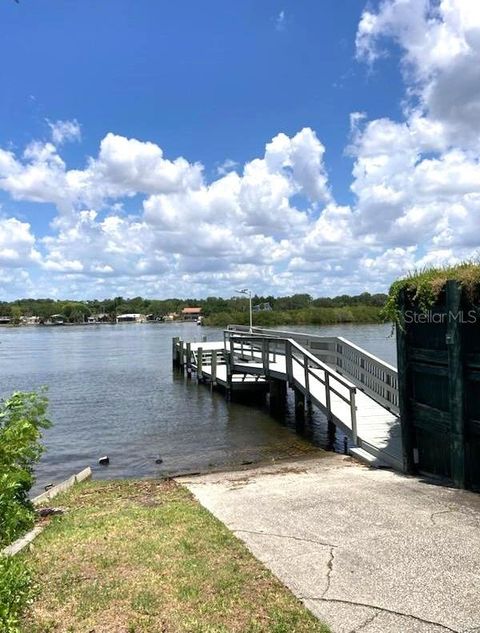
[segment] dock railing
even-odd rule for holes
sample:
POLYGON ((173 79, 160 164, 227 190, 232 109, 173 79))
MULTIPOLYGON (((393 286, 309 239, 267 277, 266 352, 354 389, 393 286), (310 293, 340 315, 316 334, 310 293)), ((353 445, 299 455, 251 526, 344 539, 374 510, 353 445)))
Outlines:
POLYGON ((357 432, 356 403, 355 399, 356 389, 355 385, 334 370, 295 340, 290 338, 269 337, 257 334, 244 334, 237 336, 230 333, 227 337, 230 360, 233 370, 238 362, 260 363, 266 376, 274 376, 280 365, 280 373, 285 374, 289 384, 303 392, 307 398, 314 398, 310 383, 314 381, 323 385, 325 396, 324 401, 319 403, 326 411, 327 416, 335 417, 332 408, 332 397, 335 396, 348 405, 350 414, 350 426, 353 443, 358 444, 357 432))
POLYGON ((342 337, 325 337, 307 333, 293 332, 263 328, 252 328, 252 333, 247 326, 231 325, 224 331, 225 346, 228 350, 228 339, 233 336, 252 337, 287 338, 295 341, 310 352, 315 358, 319 359, 338 373, 352 381, 357 387, 393 413, 399 415, 398 373, 396 368, 342 337))

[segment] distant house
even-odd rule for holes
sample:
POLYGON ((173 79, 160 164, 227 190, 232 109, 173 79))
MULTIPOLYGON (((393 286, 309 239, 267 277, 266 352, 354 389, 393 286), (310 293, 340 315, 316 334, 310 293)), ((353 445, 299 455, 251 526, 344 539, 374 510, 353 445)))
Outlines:
POLYGON ((63 325, 65 321, 65 319, 64 315, 60 314, 55 314, 50 316, 50 323, 56 325, 63 325))
POLYGON ((146 322, 146 315, 138 313, 128 313, 130 314, 126 314, 118 315, 116 319, 117 323, 134 322, 138 323, 142 323, 146 322))
POLYGON ((272 311, 272 307, 271 307, 270 303, 266 302, 264 303, 258 304, 254 306, 253 306, 252 310, 253 312, 272 311))
POLYGON ((182 319, 185 321, 197 321, 201 316, 202 308, 198 307, 187 307, 182 309, 182 319))
POLYGON ((11 317, 5 316, 0 316, 0 325, 3 325, 11 323, 11 317))
POLYGON ((87 319, 87 323, 93 324, 96 323, 107 323, 111 321, 110 315, 106 313, 100 313, 98 314, 89 316, 87 319))
POLYGON ((36 325, 41 323, 41 320, 39 316, 22 316, 20 319, 21 324, 26 325, 36 325))
POLYGON ((173 321, 177 319, 179 315, 175 312, 171 312, 166 315, 163 316, 163 321, 173 321))

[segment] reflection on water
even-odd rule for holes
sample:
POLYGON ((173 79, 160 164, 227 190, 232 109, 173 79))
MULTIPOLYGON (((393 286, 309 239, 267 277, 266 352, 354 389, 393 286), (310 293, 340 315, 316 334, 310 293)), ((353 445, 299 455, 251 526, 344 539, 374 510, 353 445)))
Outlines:
MULTIPOLYGON (((187 340, 198 340, 205 334, 210 341, 222 338, 222 331, 211 328, 200 328, 194 324, 125 324, 69 327, 0 328, 0 354, 1 364, 0 395, 4 397, 15 390, 32 390, 46 384, 49 388, 50 416, 55 425, 45 433, 46 452, 37 470, 38 486, 64 478, 88 465, 94 467, 96 477, 139 477, 209 468, 284 457, 310 451, 312 446, 328 446, 327 425, 324 416, 315 410, 301 435, 296 432, 292 400, 289 404, 286 419, 280 422, 270 415, 267 407, 240 402, 228 402, 220 392, 213 392, 171 369, 171 338, 178 335, 187 340), (110 455, 110 467, 104 468, 97 466, 97 459, 105 454, 110 455), (155 462, 159 457, 164 461, 159 466, 155 462)), ((391 327, 375 325, 338 325, 340 326, 288 328, 326 335, 342 335, 395 365, 395 340, 389 337, 391 327)), ((337 449, 342 449, 342 438, 337 438, 337 449)))

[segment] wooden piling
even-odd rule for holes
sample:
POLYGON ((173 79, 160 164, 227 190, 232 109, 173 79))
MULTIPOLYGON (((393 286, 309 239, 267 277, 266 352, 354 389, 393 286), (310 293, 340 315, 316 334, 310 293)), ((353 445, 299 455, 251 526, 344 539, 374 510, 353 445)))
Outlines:
POLYGON ((191 343, 187 341, 186 345, 186 349, 185 356, 186 356, 185 361, 186 365, 187 373, 190 377, 192 371, 191 366, 191 358, 192 354, 191 349, 191 343))
POLYGON ((217 350, 213 349, 215 350, 212 350, 211 359, 211 387, 213 388, 217 384, 216 380, 217 372, 217 350))
POLYGON ((330 450, 334 450, 335 446, 336 432, 336 426, 330 416, 327 421, 327 429, 328 445, 328 449, 330 450))
POLYGON ((199 347, 197 351, 197 379, 202 381, 203 377, 203 348, 199 347))
POLYGON ((183 340, 180 339, 179 342, 179 347, 178 351, 179 357, 179 365, 182 369, 184 366, 184 344, 183 340))
POLYGON ((295 408, 295 418, 297 423, 303 424, 305 417, 305 398, 303 393, 299 389, 295 388, 294 390, 295 408))
POLYGON ((226 397, 227 395, 227 400, 231 400, 233 383, 233 371, 234 357, 232 351, 225 351, 224 353, 226 365, 227 386, 226 397))
POLYGON ((180 337, 173 337, 172 340, 172 362, 173 366, 177 366, 178 364, 178 353, 177 349, 179 338, 180 337))
POLYGON ((286 408, 286 399, 287 387, 285 382, 281 380, 275 379, 271 379, 268 381, 269 385, 269 404, 270 412, 274 414, 279 414, 284 415, 286 408))

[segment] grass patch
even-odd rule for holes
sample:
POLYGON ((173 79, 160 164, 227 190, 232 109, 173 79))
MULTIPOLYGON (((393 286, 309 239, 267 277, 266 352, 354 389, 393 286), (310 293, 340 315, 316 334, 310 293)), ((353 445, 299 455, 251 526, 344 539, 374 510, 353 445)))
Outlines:
POLYGON ((64 517, 56 517, 36 542, 33 552, 27 555, 36 577, 39 594, 23 624, 23 633, 69 632, 122 633, 228 633, 328 633, 328 627, 318 622, 288 590, 248 552, 246 548, 231 532, 195 501, 188 491, 171 481, 108 481, 82 484, 60 497, 58 503, 70 509, 64 517))

